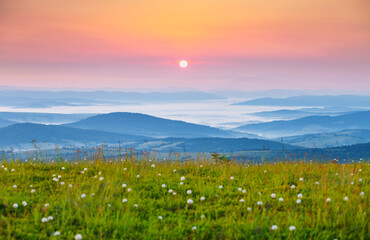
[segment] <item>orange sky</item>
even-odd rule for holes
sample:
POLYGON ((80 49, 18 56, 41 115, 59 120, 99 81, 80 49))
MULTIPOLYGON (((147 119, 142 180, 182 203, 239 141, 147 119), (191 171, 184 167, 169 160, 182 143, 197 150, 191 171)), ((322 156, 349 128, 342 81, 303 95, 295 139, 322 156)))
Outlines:
POLYGON ((0 5, 0 85, 55 87, 92 87, 193 87, 202 89, 221 88, 249 89, 278 88, 311 88, 370 89, 370 2, 366 0, 256 0, 189 0, 185 1, 163 0, 138 0, 134 1, 116 0, 52 0, 1 0, 0 5), (178 70, 176 61, 183 58, 189 59, 191 65, 185 70, 178 70))

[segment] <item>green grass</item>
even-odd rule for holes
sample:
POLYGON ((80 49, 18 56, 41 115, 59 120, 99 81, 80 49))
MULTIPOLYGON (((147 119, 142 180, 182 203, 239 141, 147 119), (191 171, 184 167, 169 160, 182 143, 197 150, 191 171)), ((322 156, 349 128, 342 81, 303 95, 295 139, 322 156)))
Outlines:
POLYGON ((0 172, 0 239, 74 239, 76 234, 81 234, 84 239, 370 239, 368 195, 369 185, 369 163, 338 164, 301 162, 265 164, 261 165, 244 165, 237 163, 217 163, 209 159, 199 159, 192 162, 162 161, 150 160, 146 158, 141 160, 131 157, 121 161, 103 161, 98 158, 73 163, 64 161, 48 162, 29 161, 25 163, 9 159, 2 162, 0 172), (298 193, 303 195, 301 205, 296 202, 298 193), (42 218, 52 215, 53 219, 43 223, 42 218), (271 230, 271 225, 277 225, 278 230, 271 230), (194 204, 187 204, 187 199, 192 199, 194 204), (296 231, 290 231, 289 226, 295 226, 296 231), (264 205, 258 206, 257 201, 262 201, 264 205), (53 236, 56 231, 60 232, 60 236, 53 236), (22 201, 27 201, 27 206, 22 206, 22 201), (186 194, 187 189, 192 191, 191 195, 186 194), (169 188, 178 194, 169 193, 169 188), (186 179, 180 184, 182 175, 186 179), (276 194, 276 198, 271 197, 272 192, 276 194), (14 202, 18 204, 18 208, 13 207, 14 202), (344 201, 344 196, 348 196, 348 201, 344 201), (123 183, 127 184, 126 188, 121 187, 123 183), (241 187, 246 193, 237 190, 241 187), (201 196, 205 197, 204 201, 199 200, 201 196), (296 189, 291 189, 291 185, 295 185, 296 189), (60 181, 52 181, 56 177, 60 181), (285 199, 281 203, 279 197, 285 199), (86 197, 80 198, 83 193, 86 197), (325 202, 328 197, 331 201, 325 202))

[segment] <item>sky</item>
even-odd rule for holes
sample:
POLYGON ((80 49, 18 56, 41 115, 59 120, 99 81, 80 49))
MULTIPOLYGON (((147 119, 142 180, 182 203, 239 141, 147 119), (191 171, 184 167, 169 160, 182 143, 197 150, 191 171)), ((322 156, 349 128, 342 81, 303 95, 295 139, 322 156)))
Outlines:
POLYGON ((370 90, 370 1, 366 0, 225 0, 137 0, 133 1, 123 0, 0 0, 0 86, 55 88, 191 88, 203 90, 221 89, 254 90, 275 89, 322 89, 345 90, 370 90), (183 70, 177 65, 180 59, 189 60, 189 66, 183 70))

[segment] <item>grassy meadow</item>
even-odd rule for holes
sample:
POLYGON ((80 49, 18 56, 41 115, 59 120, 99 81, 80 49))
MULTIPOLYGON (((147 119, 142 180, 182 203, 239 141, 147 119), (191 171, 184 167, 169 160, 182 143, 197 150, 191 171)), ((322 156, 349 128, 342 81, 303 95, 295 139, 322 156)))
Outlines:
POLYGON ((62 159, 51 161, 2 159, 0 173, 0 239, 333 239, 370 239, 369 222, 369 164, 359 160, 345 164, 322 163, 298 161, 292 162, 274 162, 259 164, 243 164, 231 161, 219 161, 206 157, 199 157, 187 162, 158 159, 153 156, 139 158, 132 156, 126 156, 118 161, 94 157, 77 161, 66 161, 62 159))

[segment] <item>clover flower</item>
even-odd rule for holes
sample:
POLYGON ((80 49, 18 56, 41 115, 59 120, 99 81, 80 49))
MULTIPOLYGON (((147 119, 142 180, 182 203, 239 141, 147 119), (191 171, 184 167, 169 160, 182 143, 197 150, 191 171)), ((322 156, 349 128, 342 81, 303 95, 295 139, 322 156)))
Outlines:
POLYGON ((187 202, 189 205, 193 204, 194 203, 192 199, 188 199, 187 202))
POLYGON ((18 208, 18 204, 16 203, 14 203, 13 206, 13 208, 18 208))
POLYGON ((22 205, 25 206, 27 206, 27 202, 26 201, 22 201, 22 205))
POLYGON ((271 198, 276 198, 276 194, 274 193, 272 193, 271 196, 271 198))
POLYGON ((271 230, 277 230, 279 228, 275 225, 272 225, 271 228, 271 230))
POLYGON ((193 192, 191 190, 187 190, 186 194, 187 193, 189 195, 193 192))

